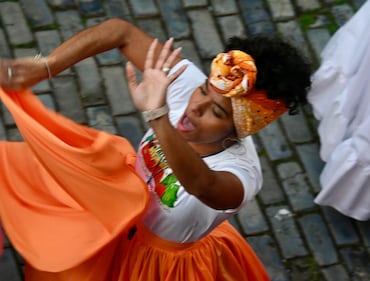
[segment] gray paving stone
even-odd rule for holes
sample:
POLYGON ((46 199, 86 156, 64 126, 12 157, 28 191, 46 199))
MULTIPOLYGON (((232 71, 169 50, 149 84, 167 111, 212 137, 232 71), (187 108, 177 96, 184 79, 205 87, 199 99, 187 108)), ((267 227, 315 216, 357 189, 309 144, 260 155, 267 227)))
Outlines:
POLYGON ((221 33, 223 38, 224 43, 225 42, 230 38, 234 36, 241 37, 246 37, 247 33, 243 23, 240 18, 236 15, 231 15, 229 16, 219 17, 218 16, 217 21, 221 29, 221 33))
POLYGON ((217 16, 221 15, 225 15, 234 14, 238 12, 238 10, 236 2, 233 0, 211 0, 211 6, 213 10, 213 13, 217 16))
POLYGON ((275 176, 274 171, 270 165, 269 161, 263 156, 261 156, 260 159, 263 175, 263 185, 261 190, 258 194, 258 196, 262 201, 265 205, 273 204, 276 203, 284 201, 285 199, 284 193, 283 193, 276 175, 275 176))
POLYGON ((73 0, 47 0, 48 4, 53 7, 58 8, 63 8, 63 9, 76 7, 75 1, 73 0))
POLYGON ((86 124, 86 118, 83 110, 78 92, 75 81, 72 77, 55 77, 52 81, 52 83, 54 90, 53 92, 55 97, 57 106, 57 110, 63 115, 77 122, 78 123, 82 123, 86 124))
POLYGON ((370 276, 370 266, 369 268, 370 260, 370 255, 368 251, 364 248, 363 247, 359 247, 357 248, 353 247, 351 248, 345 248, 340 250, 340 252, 345 262, 350 271, 351 276, 353 276, 354 280, 364 281, 368 281, 370 276))
POLYGON ((122 67, 116 66, 111 67, 102 67, 102 75, 107 96, 110 105, 112 110, 112 115, 124 115, 136 112, 136 110, 129 95, 126 79, 124 79, 125 75, 122 67))
POLYGON ((9 47, 8 44, 7 40, 5 36, 4 30, 1 27, 0 30, 0 57, 3 58, 12 58, 12 55, 9 47))
POLYGON ((97 64, 93 58, 88 58, 73 66, 76 72, 79 85, 79 92, 82 102, 83 106, 88 106, 100 104, 106 102, 104 94, 103 83, 97 64))
POLYGON ((32 34, 30 29, 28 26, 22 10, 20 4, 16 2, 0 2, 0 18, 2 19, 2 23, 5 30, 9 39, 9 43, 12 45, 30 44, 33 40, 32 34))
POLYGON ((206 6, 208 4, 207 0, 183 0, 184 4, 184 7, 189 8, 199 7, 206 6))
POLYGON ((349 281, 351 280, 347 272, 343 266, 344 265, 334 265, 322 269, 323 274, 327 281, 349 281))
POLYGON ((274 33, 276 32, 275 28, 272 22, 270 21, 264 21, 256 23, 248 24, 248 28, 249 34, 253 36, 257 36, 262 35, 268 37, 275 37, 274 33))
POLYGON ((305 11, 310 11, 318 9, 321 7, 321 3, 317 0, 297 0, 297 5, 301 10, 307 12, 305 11))
POLYGON ((61 39, 58 31, 56 30, 44 30, 46 31, 41 31, 35 32, 35 37, 37 41, 40 53, 45 56, 49 55, 53 49, 54 50, 61 42, 61 39))
POLYGON ((269 15, 264 6, 264 2, 261 0, 241 0, 243 1, 239 1, 240 8, 244 19, 247 25, 248 25, 259 22, 269 21, 271 20, 269 15))
POLYGON ((0 140, 6 140, 7 138, 5 127, 4 127, 2 118, 0 118, 0 140))
POLYGON ((273 122, 266 127, 257 134, 261 137, 261 141, 271 161, 278 160, 288 158, 292 156, 292 151, 289 144, 284 136, 280 126, 279 126, 278 122, 273 122))
POLYGON ((191 22, 193 33, 194 38, 197 45, 199 49, 201 58, 206 58, 211 59, 223 50, 223 44, 219 35, 217 31, 216 25, 211 15, 208 10, 203 9, 201 10, 193 10, 188 12, 188 15, 191 22))
POLYGON ((20 133, 18 129, 16 128, 11 128, 7 130, 7 140, 14 141, 22 141, 23 139, 23 138, 20 133))
POLYGON ((319 148, 317 144, 303 144, 301 145, 296 145, 296 150, 307 174, 309 181, 312 186, 314 191, 318 192, 322 189, 319 181, 320 175, 324 165, 323 161, 319 158, 319 148))
POLYGON ((133 10, 135 16, 150 16, 157 15, 159 12, 155 3, 153 0, 130 0, 129 3, 130 3, 133 10))
POLYGON ((105 10, 108 17, 115 17, 127 20, 131 22, 133 21, 133 18, 130 13, 129 7, 125 1, 119 0, 108 0, 103 2, 103 5, 105 10))
POLYGON ((161 11, 163 20, 165 21, 167 28, 169 37, 178 38, 182 38, 190 36, 190 28, 186 16, 185 11, 182 6, 180 0, 174 0, 170 1, 164 0, 160 0, 158 1, 161 11))
POLYGON ((22 6, 28 20, 34 28, 45 27, 48 25, 54 24, 55 22, 54 18, 50 9, 46 2, 43 0, 20 0, 20 2, 22 6))
POLYGON ((257 153, 261 155, 263 152, 263 146, 260 140, 260 139, 257 134, 255 135, 253 135, 251 136, 253 140, 254 145, 257 151, 257 153))
POLYGON ((114 124, 112 119, 110 110, 108 106, 93 106, 95 107, 91 107, 87 108, 88 124, 91 127, 95 128, 95 129, 104 131, 113 134, 117 134, 117 131, 114 124))
POLYGON ((2 111, 2 120, 5 126, 14 126, 15 124, 14 120, 9 111, 2 102, 1 104, 2 108, 1 113, 2 111))
POLYGON ((242 230, 240 226, 240 224, 238 220, 237 215, 233 216, 228 219, 228 221, 240 234, 242 231, 242 230))
POLYGON ((329 228, 335 240, 336 244, 341 246, 345 245, 358 243, 360 240, 353 223, 351 219, 343 215, 334 209, 329 207, 322 207, 323 213, 327 222, 329 228))
POLYGON ((41 94, 37 95, 41 102, 47 107, 54 111, 58 111, 57 110, 56 106, 55 101, 52 96, 53 95, 47 94, 41 94))
POLYGON ((357 10, 368 0, 354 0, 352 1, 354 5, 356 10, 357 10))
POLYGON ((64 41, 77 33, 83 29, 85 28, 82 24, 82 20, 78 12, 74 10, 68 10, 66 11, 56 12, 55 17, 56 15, 57 22, 60 26, 59 28, 63 41, 64 41))
POLYGON ((306 176, 305 174, 296 162, 285 162, 287 163, 282 163, 277 166, 277 169, 281 179, 284 190, 288 197, 291 206, 294 211, 300 211, 312 209, 316 206, 313 201, 313 195, 312 195, 306 182, 306 176))
POLYGON ((79 8, 80 13, 84 16, 94 16, 103 14, 104 10, 99 0, 78 0, 76 1, 79 8))
POLYGON ((241 10, 242 16, 246 24, 248 30, 251 35, 255 35, 274 36, 275 29, 269 14, 264 5, 264 1, 260 0, 245 0, 238 2, 241 10))
POLYGON ((288 113, 284 114, 281 118, 281 120, 287 136, 290 141, 294 143, 298 143, 307 142, 313 140, 313 137, 307 123, 306 115, 305 117, 302 109, 298 114, 294 115, 289 115, 288 113))
POLYGON ((238 217, 243 229, 246 234, 250 235, 260 233, 268 230, 268 226, 262 212, 260 207, 255 199, 254 199, 245 204, 245 205, 238 213, 238 217))
POLYGON ((315 29, 309 29, 307 32, 307 36, 310 43, 314 51, 317 62, 321 62, 321 56, 320 58, 321 53, 328 42, 330 40, 331 36, 329 32, 326 28, 319 28, 315 29))
POLYGON ((353 15, 354 13, 352 8, 347 4, 339 4, 341 5, 337 5, 332 8, 332 13, 334 16, 336 23, 340 26, 344 25, 353 15))
POLYGON ((359 229, 360 234, 365 244, 368 248, 370 254, 370 220, 366 221, 357 221, 356 223, 359 229))
POLYGON ((277 23, 277 28, 279 33, 280 32, 285 40, 294 46, 298 48, 305 57, 309 59, 310 57, 310 53, 302 31, 299 25, 295 20, 291 20, 291 21, 277 23))
POLYGON ((295 14, 292 4, 290 0, 270 0, 266 1, 268 2, 272 16, 273 20, 280 21, 287 20, 292 18, 296 15, 295 14))
POLYGON ((105 66, 114 65, 120 63, 124 63, 124 65, 127 61, 121 54, 119 50, 117 49, 114 49, 107 51, 97 55, 96 57, 100 66, 105 66))
POLYGON ((118 116, 117 118, 116 116, 116 121, 118 129, 118 134, 128 139, 135 149, 137 149, 143 135, 143 131, 142 126, 140 121, 137 117, 131 116, 118 116))
POLYGON ((6 248, 4 251, 3 255, 0 255, 0 272, 1 280, 8 281, 21 281, 22 279, 22 275, 21 277, 20 271, 17 264, 15 260, 14 254, 11 248, 6 248))
POLYGON ((300 225, 303 230, 306 239, 309 247, 317 263, 322 266, 325 265, 330 265, 338 262, 338 255, 336 251, 334 243, 332 241, 326 226, 322 218, 319 214, 309 214, 299 218, 300 225))
POLYGON ((272 281, 287 281, 289 280, 288 276, 287 271, 283 263, 278 251, 278 247, 270 235, 262 235, 260 236, 248 236, 247 239, 253 249, 261 260, 269 275, 272 281))
POLYGON ((306 256, 306 257, 295 258, 295 259, 289 261, 289 274, 290 280, 309 281, 316 280, 320 281, 325 279, 321 276, 321 270, 319 266, 314 259, 310 256, 306 256))
POLYGON ((137 25, 147 33, 153 37, 158 39, 163 42, 164 42, 169 39, 169 37, 164 29, 162 24, 160 20, 156 19, 139 19, 141 20, 137 20, 137 25))
POLYGON ((14 58, 23 58, 28 57, 32 58, 38 53, 36 49, 34 48, 14 48, 13 50, 14 54, 14 58))
POLYGON ((327 14, 317 14, 313 16, 315 20, 314 22, 308 25, 308 28, 313 28, 311 29, 317 28, 324 27, 328 28, 329 25, 332 24, 332 20, 330 19, 329 18, 327 14))
POLYGON ((279 206, 274 206, 266 208, 267 214, 272 227, 273 232, 277 240, 282 253, 282 256, 287 259, 296 257, 305 256, 309 253, 308 252, 304 244, 304 242, 295 223, 294 216, 288 206, 284 205, 279 206))

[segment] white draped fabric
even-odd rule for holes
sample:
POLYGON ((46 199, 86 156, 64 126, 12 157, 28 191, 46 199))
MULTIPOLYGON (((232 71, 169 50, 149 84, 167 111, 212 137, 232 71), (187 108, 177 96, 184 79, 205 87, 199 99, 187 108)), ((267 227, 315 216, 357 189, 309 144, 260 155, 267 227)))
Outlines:
POLYGON ((344 214, 358 220, 370 220, 370 0, 367 0, 351 19, 334 34, 325 47, 321 55, 321 65, 312 78, 312 88, 308 96, 309 101, 313 107, 315 117, 319 120, 318 130, 321 143, 320 156, 326 162, 320 178, 322 189, 315 199, 315 203, 333 207, 344 214))

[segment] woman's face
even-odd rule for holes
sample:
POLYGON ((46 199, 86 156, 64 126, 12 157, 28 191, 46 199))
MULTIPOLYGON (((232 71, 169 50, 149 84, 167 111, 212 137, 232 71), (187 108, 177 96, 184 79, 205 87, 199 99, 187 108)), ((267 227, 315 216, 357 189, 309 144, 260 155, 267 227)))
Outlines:
POLYGON ((183 115, 177 125, 177 129, 184 139, 189 142, 196 151, 202 155, 217 152, 221 149, 223 149, 223 141, 229 137, 235 137, 235 133, 234 124, 232 116, 232 111, 231 100, 215 92, 206 82, 194 91, 189 101, 189 103, 183 115))

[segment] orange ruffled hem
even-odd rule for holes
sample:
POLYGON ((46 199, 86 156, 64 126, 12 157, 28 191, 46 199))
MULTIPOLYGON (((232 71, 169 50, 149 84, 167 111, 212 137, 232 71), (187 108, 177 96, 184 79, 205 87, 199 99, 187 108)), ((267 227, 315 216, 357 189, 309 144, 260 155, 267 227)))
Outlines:
POLYGON ((26 269, 27 280, 37 281, 66 280, 93 281, 146 281, 150 280, 157 281, 182 281, 186 280, 197 281, 266 281, 270 280, 263 266, 251 248, 240 235, 228 222, 224 222, 209 235, 198 242, 184 244, 166 241, 149 232, 144 226, 140 225, 132 240, 125 235, 114 241, 97 256, 84 264, 65 272, 55 273, 41 272, 30 267, 26 269))
POLYGON ((0 142, 0 218, 12 243, 28 263, 37 269, 58 272, 74 267, 90 258, 120 234, 130 228, 141 217, 147 206, 149 195, 145 184, 135 172, 135 151, 126 139, 95 130, 78 124, 46 108, 31 91, 13 92, 0 90, 0 97, 12 114, 25 142, 0 142))

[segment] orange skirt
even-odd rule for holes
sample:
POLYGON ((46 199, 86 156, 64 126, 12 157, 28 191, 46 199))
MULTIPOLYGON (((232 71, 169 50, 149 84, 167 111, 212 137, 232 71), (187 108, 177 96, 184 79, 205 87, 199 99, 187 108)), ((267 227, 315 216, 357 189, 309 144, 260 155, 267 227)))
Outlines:
POLYGON ((227 222, 223 223, 204 239, 193 243, 176 243, 163 240, 156 236, 139 223, 148 203, 148 192, 145 184, 134 170, 135 152, 127 140, 82 126, 45 108, 31 92, 5 92, 0 89, 0 97, 11 112, 26 142, 0 142, 0 218, 11 242, 24 258, 26 263, 26 281, 65 281, 69 280, 88 281, 160 281, 205 280, 230 281, 249 280, 264 281, 269 279, 263 266, 252 250, 240 234, 227 222), (135 224, 138 228, 132 237, 129 232, 135 224))
POLYGON ((49 281, 56 280, 65 281, 69 280, 90 281, 182 281, 186 280, 199 281, 266 281, 270 280, 261 262, 247 243, 240 235, 228 222, 224 222, 206 237, 199 241, 192 243, 177 243, 164 240, 148 231, 144 226, 140 225, 131 241, 128 234, 122 235, 90 260, 72 269, 58 273, 42 272, 30 267, 26 267, 26 280, 33 281, 49 281))

